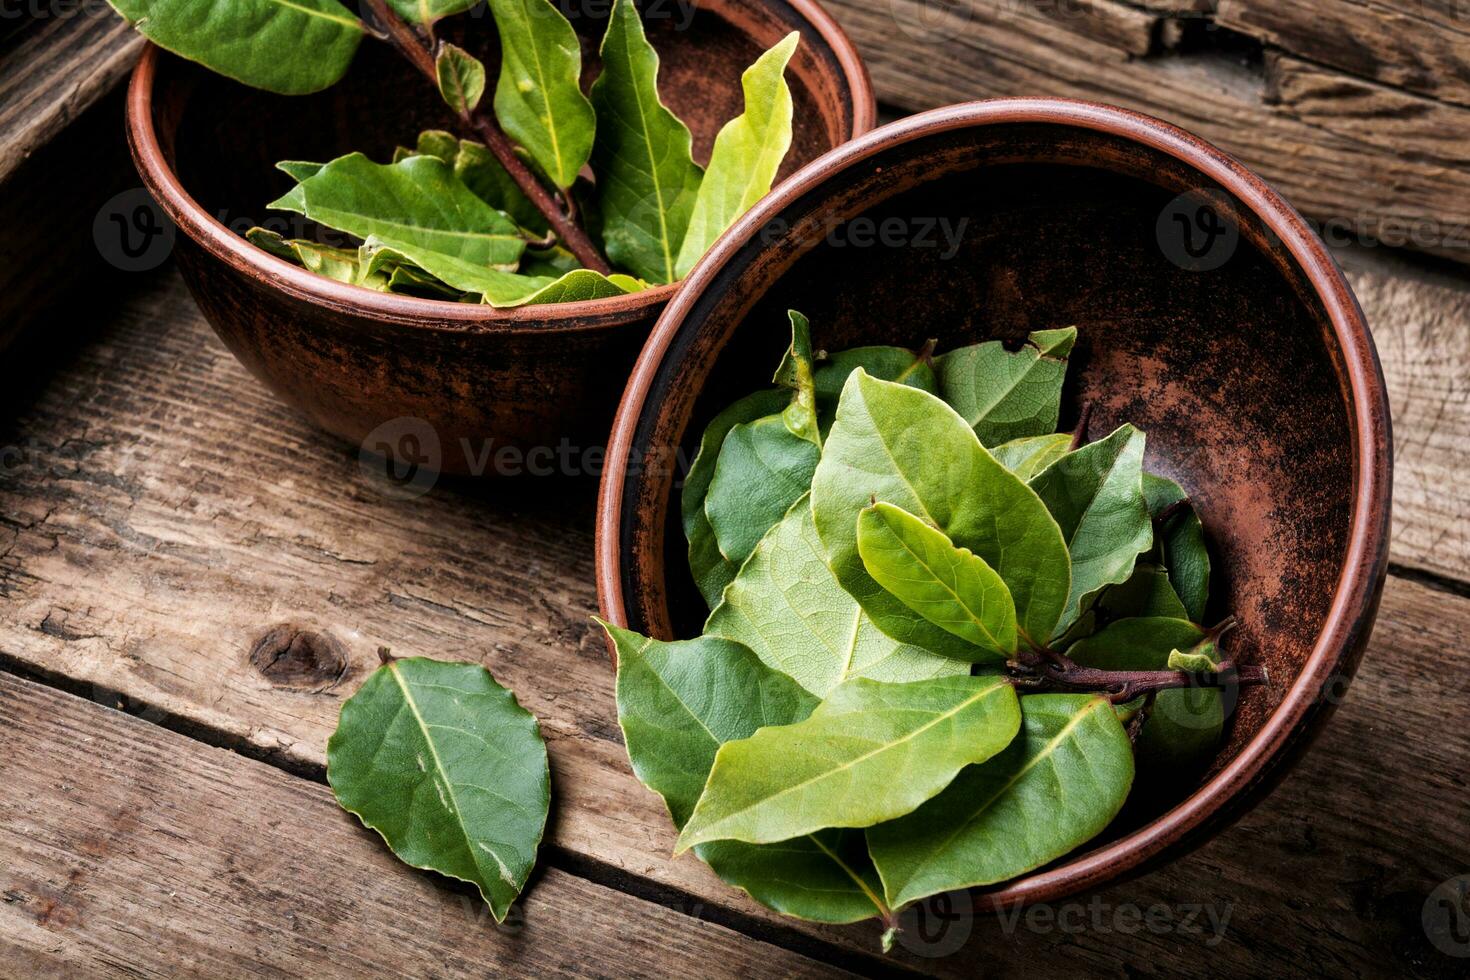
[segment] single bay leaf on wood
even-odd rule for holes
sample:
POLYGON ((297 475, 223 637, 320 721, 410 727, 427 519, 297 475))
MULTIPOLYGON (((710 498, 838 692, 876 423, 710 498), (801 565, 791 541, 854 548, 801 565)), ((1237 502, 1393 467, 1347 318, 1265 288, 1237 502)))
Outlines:
POLYGON ((869 848, 884 884, 887 901, 894 909, 945 891, 1006 881, 1067 854, 1106 828, 1121 808, 1133 783, 1133 749, 1107 698, 1093 695, 1049 694, 1021 697, 1022 730, 1014 742, 995 758, 963 770, 945 791, 904 818, 867 829, 869 848))
MULTIPOLYGON (((1185 504, 1182 509, 1171 516, 1156 529, 1157 538, 1156 545, 1175 591, 1188 611, 1188 618, 1197 623, 1204 621, 1209 594, 1211 565, 1201 520, 1192 506, 1185 504)), ((1144 473, 1143 486, 1151 516, 1157 521, 1169 507, 1189 498, 1176 482, 1161 476, 1144 473)))
POLYGON ((794 31, 760 57, 742 76, 745 105, 743 113, 726 124, 718 133, 676 263, 677 278, 683 278, 710 246, 731 224, 768 193, 792 140, 793 99, 783 74, 800 38, 794 31))
POLYGON ((580 88, 581 58, 580 41, 568 20, 550 0, 488 0, 501 43, 501 68, 493 100, 495 112, 503 130, 530 153, 537 165, 560 189, 569 189, 590 157, 596 125, 596 112, 580 88))
POLYGON ((601 46, 603 70, 589 93, 598 119, 592 161, 597 180, 603 239, 609 260, 654 283, 672 283, 677 277, 676 262, 704 171, 693 161, 691 132, 660 100, 657 87, 659 57, 646 38, 638 12, 632 0, 616 0, 601 46))
POLYGON ((326 226, 388 248, 457 289, 487 294, 499 288, 500 276, 510 274, 521 257, 525 243, 510 220, 474 195, 442 160, 432 156, 413 156, 396 164, 380 165, 357 153, 334 160, 269 207, 296 211, 326 226))
POLYGON ((857 515, 875 499, 899 506, 945 532, 955 544, 980 556, 1003 578, 1016 605, 1018 629, 1041 643, 1050 638, 1066 605, 1070 581, 1070 559, 1059 527, 1035 492, 1002 466, 980 444, 973 430, 952 408, 933 395, 904 385, 877 380, 858 370, 849 377, 812 483, 812 503, 816 525, 838 580, 860 602, 880 629, 897 639, 962 659, 971 656, 969 644, 927 621, 877 583, 865 569, 857 545, 857 515))
MULTIPOLYGON (((1219 689, 1185 688, 1159 691, 1137 739, 1136 748, 1140 770, 1153 784, 1188 776, 1209 762, 1222 737, 1224 721, 1223 700, 1219 689)), ((1121 619, 1106 626, 1101 631, 1070 646, 1066 654, 1081 665, 1111 670, 1156 670, 1179 669, 1170 664, 1171 655, 1177 651, 1196 651, 1209 636, 1203 628, 1186 620, 1153 617, 1121 619)), ((1213 642, 1206 650, 1213 653, 1213 642)))
POLYGON ((697 453, 683 484, 681 495, 681 517, 689 547, 691 572, 710 609, 719 605, 723 591, 736 576, 739 566, 720 553, 718 541, 705 513, 705 502, 723 444, 733 426, 779 413, 789 400, 789 392, 773 389, 748 395, 721 411, 706 427, 697 453))
POLYGON ((1064 455, 1034 477, 1029 484, 1045 503, 1066 539, 1072 563, 1071 586, 1062 626, 1068 626, 1079 617, 1098 592, 1108 585, 1124 583, 1131 575, 1139 554, 1149 549, 1153 542, 1152 525, 1142 487, 1142 468, 1145 434, 1126 423, 1105 439, 1064 455))
POLYGON ((328 742, 328 780, 340 804, 381 835, 398 857, 414 867, 429 869, 477 885, 497 921, 502 921, 533 867, 547 817, 550 795, 547 754, 536 720, 481 666, 413 658, 385 663, 343 707, 338 727, 328 742))
MULTIPOLYGON (((456 114, 466 116, 476 108, 483 96, 486 84, 486 70, 481 62, 458 46, 442 41, 436 59, 436 79, 442 97, 456 114)), ((445 162, 453 163, 452 159, 445 162)))
POLYGON ((111 5, 143 35, 164 49, 249 86, 287 95, 308 94, 328 87, 342 78, 351 63, 365 29, 349 8, 334 0, 108 0, 111 5))
POLYGON ((860 512, 857 535, 858 549, 867 571, 878 583, 928 621, 975 645, 974 660, 1008 659, 1017 652, 1016 606, 1003 580, 983 559, 955 545, 945 534, 899 507, 880 502, 860 512))
POLYGON ((791 432, 780 414, 735 425, 728 433, 719 452, 704 508, 722 554, 737 567, 745 561, 765 534, 809 488, 821 454, 817 446, 791 432))
POLYGON ((1054 434, 1059 420, 1061 396, 1068 358, 1076 337, 1076 328, 1032 332, 1026 345, 1016 352, 1007 351, 998 340, 956 349, 936 359, 942 395, 976 432, 982 443, 988 447, 1024 437, 1054 434))
MULTIPOLYGON (((643 784, 663 797, 676 826, 681 828, 694 808, 722 743, 750 736, 763 726, 791 724, 807 717, 818 701, 785 675, 766 667, 753 653, 739 644, 708 636, 692 641, 662 643, 604 623, 618 650, 617 698, 619 721, 633 770, 643 784)), ((885 913, 879 886, 859 831, 826 830, 779 843, 759 845, 723 841, 700 845, 695 851, 723 880, 777 911, 811 920, 838 923, 854 922, 885 913)))
POLYGON ((774 842, 832 827, 866 827, 904 815, 942 790, 963 767, 989 758, 1014 739, 1020 719, 1015 691, 1004 678, 960 676, 892 684, 857 678, 837 687, 807 720, 792 725, 762 728, 748 738, 721 745, 702 796, 680 835, 677 852, 707 841, 738 840, 753 843, 774 842))
POLYGON ((836 686, 856 676, 894 682, 967 674, 969 664, 893 640, 874 626, 855 599, 843 590, 830 570, 811 515, 808 496, 803 496, 777 525, 770 530, 741 569, 705 625, 705 633, 743 643, 772 668, 789 675, 811 693, 823 698, 836 686))

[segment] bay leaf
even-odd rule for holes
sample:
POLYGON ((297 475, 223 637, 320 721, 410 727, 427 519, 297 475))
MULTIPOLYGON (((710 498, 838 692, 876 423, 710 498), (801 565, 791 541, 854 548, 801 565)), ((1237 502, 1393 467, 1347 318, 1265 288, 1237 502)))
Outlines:
POLYGON ((814 379, 814 389, 820 407, 834 410, 848 377, 860 367, 871 377, 903 384, 935 394, 939 393, 938 382, 928 356, 902 347, 886 346, 868 346, 841 351, 818 359, 814 379))
MULTIPOLYGON (((696 804, 721 743, 751 736, 761 727, 794 723, 808 717, 818 702, 791 679, 765 666, 752 652, 737 643, 710 637, 665 644, 604 623, 618 650, 617 698, 619 721, 634 772, 645 786, 662 796, 677 828, 682 828, 696 804)), ((723 880, 777 911, 815 921, 847 923, 885 914, 876 877, 859 832, 828 830, 765 846, 724 841, 698 845, 696 852, 723 880)))
POLYGON ((1016 352, 1009 351, 997 340, 953 350, 935 360, 941 392, 988 448, 1019 438, 1053 434, 1057 427, 1068 356, 1077 336, 1075 328, 1032 332, 1026 345, 1016 352))
POLYGON ((526 244, 511 221, 470 192, 443 161, 434 156, 414 156, 395 164, 379 165, 357 152, 333 161, 272 204, 273 208, 296 211, 326 226, 390 249, 454 288, 469 292, 491 293, 518 262, 526 244))
POLYGON ((961 676, 895 684, 855 678, 836 688, 804 722, 758 729, 751 737, 721 745, 703 792, 676 845, 676 853, 703 842, 723 839, 767 844, 832 827, 867 827, 908 813, 948 785, 963 767, 990 758, 1014 738, 1021 719, 1014 690, 1004 678, 961 676))
POLYGON ((783 73, 799 41, 799 33, 792 32, 765 53, 743 74, 744 112, 724 125, 716 137, 707 169, 700 186, 676 264, 676 278, 682 279, 719 236, 769 191, 792 140, 793 99, 783 73))
POLYGON ((1144 434, 1126 423, 1105 439, 1090 444, 1059 458, 1029 482, 1061 528, 1071 556, 1071 586, 1062 623, 1063 629, 1077 619, 1100 590, 1109 585, 1124 583, 1131 575, 1139 554, 1148 550, 1153 542, 1152 525, 1142 487, 1142 465, 1145 442, 1144 434))
MULTIPOLYGON (((1221 691, 1204 688, 1182 688, 1159 691, 1135 743, 1140 769, 1156 782, 1161 779, 1176 780, 1182 774, 1192 773, 1211 759, 1223 735, 1224 715, 1221 691)), ((1176 650, 1198 651, 1209 657, 1214 646, 1199 651, 1199 645, 1209 639, 1206 630, 1186 620, 1152 617, 1120 619, 1068 648, 1067 655, 1080 664, 1110 670, 1156 670, 1179 669, 1169 663, 1176 650)))
POLYGON ((497 920, 502 922, 533 868, 551 800, 547 753, 535 718, 481 666, 413 658, 390 662, 377 670, 343 706, 340 721, 327 746, 327 778, 341 806, 381 835, 401 861, 475 884, 497 920))
POLYGON ((804 495, 778 524, 769 531, 740 570, 705 625, 705 633, 745 644, 767 665, 791 677, 811 693, 822 698, 841 683, 858 676, 892 683, 969 673, 969 664, 890 639, 873 625, 860 606, 839 584, 830 569, 813 521, 808 496, 804 495))
POLYGON ((793 391, 791 401, 783 413, 783 420, 792 434, 809 442, 820 449, 822 439, 818 417, 814 375, 815 361, 808 319, 796 310, 788 310, 788 316, 792 330, 792 341, 773 379, 777 383, 793 391))
POLYGON ((441 18, 466 11, 474 7, 480 0, 385 0, 388 4, 399 16, 412 23, 423 24, 430 24, 441 18))
POLYGON ((523 257, 519 271, 522 275, 545 276, 556 278, 583 267, 572 253, 560 246, 553 246, 546 249, 536 249, 528 248, 523 257))
POLYGON ((736 576, 739 566, 725 557, 720 551, 717 538, 705 512, 705 502, 723 444, 731 429, 738 425, 779 413, 789 401, 789 393, 774 389, 752 393, 724 409, 707 425, 681 491, 681 517, 689 549, 690 568, 696 582, 710 609, 718 606, 725 589, 736 576))
POLYGON ((303 161, 281 161, 276 164, 276 168, 291 176, 293 180, 299 182, 316 175, 326 164, 303 161))
POLYGON ((812 483, 812 505, 817 528, 839 581, 863 606, 878 627, 893 638, 965 660, 972 648, 954 635, 928 622, 872 579, 863 565, 856 534, 858 516, 874 499, 901 507, 946 533, 955 544, 981 557, 1001 576, 1015 601, 1018 630, 1042 643, 1051 637, 1066 606, 1070 580, 1070 559, 1059 527, 1035 492, 998 463, 979 442, 972 428, 944 401, 919 389, 875 379, 858 370, 849 377, 812 483))
MULTIPOLYGON (((447 42, 441 42, 435 61, 436 79, 442 97, 456 114, 466 116, 477 107, 483 96, 486 84, 486 70, 481 62, 462 48, 447 42)), ((446 162, 453 164, 452 158, 446 162)))
MULTIPOLYGON (((1187 505, 1156 530, 1161 557, 1175 591, 1188 612, 1188 618, 1198 623, 1204 620, 1209 596, 1211 565, 1202 522, 1192 506, 1187 505)), ((1144 473, 1143 487, 1151 515, 1157 521, 1166 509, 1177 502, 1189 500, 1187 495, 1177 483, 1165 477, 1144 473)))
POLYGON ((1004 581, 981 557, 955 545, 945 534, 899 507, 880 502, 860 512, 857 534, 858 549, 868 575, 924 618, 975 646, 973 660, 1008 659, 1017 652, 1016 606, 1004 581))
POLYGON ((722 554, 738 567, 746 560, 762 538, 809 489, 821 451, 809 441, 792 433, 780 414, 732 426, 720 450, 704 504, 705 512, 722 554))
POLYGON ((286 95, 299 95, 323 90, 340 80, 349 68, 365 29, 359 19, 338 0, 107 0, 137 31, 160 47, 246 85, 286 95))
POLYGON ((704 172, 693 160, 691 131, 660 101, 657 84, 659 57, 647 40, 633 0, 616 0, 601 44, 602 73, 591 88, 591 100, 597 116, 597 130, 592 152, 593 169, 596 173, 604 244, 609 260, 654 283, 672 283, 677 277, 676 262, 704 172))
POLYGON ((454 173, 475 195, 492 207, 508 215, 517 225, 536 237, 544 238, 550 229, 547 219, 522 191, 499 161, 483 144, 463 139, 453 162, 454 173))
POLYGON ((596 125, 596 112, 580 88, 581 58, 580 41, 568 20, 550 0, 488 0, 501 43, 501 66, 494 96, 494 109, 503 131, 529 153, 537 165, 561 190, 569 189, 590 157, 596 125))
POLYGON ((1057 433, 1048 435, 1024 437, 1001 444, 991 450, 995 458, 1024 481, 1029 480, 1071 450, 1072 435, 1068 433, 1057 433))
POLYGON ((992 760, 964 769, 947 789, 909 815, 867 830, 868 843, 891 907, 897 908, 941 892, 1005 881, 1053 861, 1093 838, 1110 824, 1126 800, 1134 775, 1133 751, 1108 699, 1094 695, 1046 694, 1020 698, 1021 730, 1016 740, 992 760))

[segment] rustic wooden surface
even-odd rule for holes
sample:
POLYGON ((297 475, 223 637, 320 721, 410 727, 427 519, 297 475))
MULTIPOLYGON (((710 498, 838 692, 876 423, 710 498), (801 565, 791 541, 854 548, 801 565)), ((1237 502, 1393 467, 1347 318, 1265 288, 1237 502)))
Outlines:
POLYGON ((1051 95, 1116 103, 1165 118, 1226 148, 1273 182, 1306 214, 1331 227, 1470 263, 1470 109, 1464 96, 1470 61, 1470 7, 1456 0, 1134 0, 825 0, 868 62, 880 101, 912 111, 974 98, 1051 95))
POLYGON ((7 676, 0 676, 0 723, 8 732, 0 767, 0 853, 6 854, 0 904, 0 973, 26 963, 53 975, 64 970, 130 977, 190 974, 214 976, 409 976, 484 975, 584 976, 590 963, 610 976, 686 975, 742 977, 757 973, 794 977, 830 975, 831 967, 551 868, 540 875, 519 913, 498 928, 473 892, 424 875, 402 874, 377 837, 337 808, 328 789, 74 697, 7 676))
MULTIPOLYGON (((1363 673, 1319 745, 1263 806, 1201 850, 1139 881, 1120 885, 1078 906, 1082 931, 984 917, 952 928, 971 935, 957 953, 950 937, 880 960, 871 928, 823 929, 780 921, 716 881, 694 860, 669 858, 673 835, 658 801, 633 780, 618 738, 606 654, 585 619, 595 606, 590 567, 590 483, 483 486, 444 482, 417 499, 400 499, 361 469, 355 453, 318 434, 263 392, 218 343, 171 271, 138 278, 110 312, 98 304, 95 333, 20 353, 39 368, 8 395, 0 444, 10 447, 0 474, 0 666, 288 771, 314 794, 337 709, 375 665, 375 650, 481 660, 539 716, 550 742, 557 804, 544 860, 560 879, 616 891, 852 971, 971 975, 982 962, 1001 972, 1122 969, 1142 954, 1163 971, 1190 976, 1275 968, 1334 973, 1432 972, 1442 964, 1417 923, 1425 894, 1438 882, 1470 870, 1464 773, 1470 758, 1470 732, 1445 722, 1470 708, 1470 679, 1445 670, 1446 654, 1470 642, 1467 545, 1464 435, 1470 427, 1470 364, 1459 351, 1470 320, 1468 285, 1362 252, 1346 258, 1377 331, 1400 425, 1395 567, 1363 673), (1156 907, 1182 917, 1196 905, 1228 918, 1223 939, 1187 932, 1125 936, 1112 918, 1156 907), (276 626, 335 637, 346 657, 277 658, 257 641, 276 626)), ((53 949, 81 963, 97 949, 88 934, 61 927, 16 931, 29 956, 53 949)), ((167 969, 169 945, 128 946, 141 968, 167 969)), ((202 929, 226 912, 207 904, 174 911, 202 929)), ((330 888, 305 867, 305 847, 295 854, 303 893, 330 888)), ((249 929, 250 909, 229 909, 230 928, 249 929)), ((99 899, 125 907, 131 899, 98 884, 99 899)), ((33 918, 41 906, 16 901, 0 908, 33 918)), ((54 853, 50 881, 64 885, 69 869, 54 853)), ((355 918, 342 937, 368 930, 355 918)))

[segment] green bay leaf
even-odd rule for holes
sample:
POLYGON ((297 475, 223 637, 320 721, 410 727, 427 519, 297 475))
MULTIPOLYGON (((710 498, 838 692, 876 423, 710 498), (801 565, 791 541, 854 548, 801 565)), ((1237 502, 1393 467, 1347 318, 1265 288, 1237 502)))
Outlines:
POLYGON ((881 502, 860 512, 857 535, 858 549, 868 574, 922 617, 975 646, 974 660, 1008 659, 1017 652, 1016 606, 1004 581, 981 557, 955 545, 945 534, 901 508, 881 502))
POLYGON ((333 85, 346 73, 364 33, 363 25, 347 7, 335 0, 107 0, 140 33, 164 49, 252 87, 288 95, 310 94, 333 85))
POLYGON ((474 195, 442 160, 433 156, 414 156, 392 165, 376 164, 358 152, 330 162, 269 207, 296 211, 326 226, 389 249, 453 287, 468 292, 491 292, 518 262, 526 244, 511 221, 474 195))
POLYGON ((728 122, 717 135, 707 169, 700 185, 676 265, 677 278, 682 279, 719 236, 768 192, 792 141, 793 99, 783 73, 799 41, 799 33, 793 32, 761 56, 741 77, 745 101, 743 114, 728 122))
POLYGON ((720 450, 704 504, 705 512, 722 554, 737 567, 745 561, 763 537, 809 489, 821 451, 809 441, 792 433, 780 414, 733 426, 726 436, 720 450))
POLYGON ((995 458, 1024 481, 1029 480, 1071 450, 1072 435, 1068 433, 1057 433, 1049 435, 1024 437, 1001 444, 991 450, 995 458))
POLYGON ((503 130, 529 153, 541 170, 562 190, 569 189, 590 157, 596 125, 596 113, 580 87, 581 59, 580 41, 568 20, 550 0, 488 0, 501 43, 501 67, 494 96, 494 110, 503 130))
POLYGON ((399 16, 412 23, 430 24, 441 18, 466 11, 474 7, 480 0, 385 0, 388 4, 399 16))
MULTIPOLYGON (((442 97, 456 114, 466 116, 476 108, 484 94, 486 83, 486 69, 480 61, 461 48, 448 42, 442 42, 435 61, 437 83, 442 97)), ((445 161, 453 164, 453 159, 445 161)))
POLYGON ((1145 442, 1144 434, 1126 423, 1105 439, 1083 447, 1056 460, 1028 483, 1046 505, 1061 529, 1071 555, 1071 586, 1062 625, 1064 629, 1078 618, 1102 588, 1129 580, 1139 555, 1153 545, 1152 525, 1142 487, 1142 466, 1145 442))
POLYGON ((704 171, 692 159, 692 137, 687 127, 660 101, 657 88, 658 56, 646 38, 636 6, 631 0, 616 0, 601 47, 603 71, 591 89, 591 100, 597 115, 597 131, 592 153, 606 253, 611 261, 654 283, 671 283, 677 278, 676 262, 704 171))
POLYGON ((887 900, 894 909, 942 892, 1006 881, 1065 855, 1104 830, 1120 810, 1133 783, 1133 748, 1108 699, 1092 695, 1046 694, 1020 698, 1021 732, 1012 744, 990 761, 964 769, 946 790, 908 816, 867 830, 870 851, 883 881, 887 900))
POLYGON ((812 483, 813 514, 833 569, 842 585, 863 605, 880 629, 897 639, 960 658, 969 658, 972 648, 957 636, 928 622, 876 582, 864 567, 857 545, 857 516, 875 500, 899 506, 944 532, 957 545, 981 557, 1005 582, 1015 603, 1019 631, 1041 643, 1050 638, 1066 606, 1070 580, 1070 560, 1061 531, 1036 493, 1002 466, 980 444, 972 428, 945 402, 919 389, 874 379, 860 370, 849 377, 812 483))
POLYGON ((736 576, 739 566, 720 553, 718 541, 705 513, 705 502, 724 441, 734 426, 779 413, 789 401, 789 393, 777 390, 755 392, 739 400, 720 412, 706 427, 697 452, 681 490, 681 517, 689 549, 689 557, 691 572, 710 609, 719 605, 723 591, 736 576))
POLYGON ((1075 327, 1031 333, 1027 344, 1017 351, 1008 351, 996 340, 950 351, 936 360, 942 395, 976 432, 982 443, 989 448, 1019 438, 1052 434, 1057 427, 1068 356, 1076 337, 1075 327))
MULTIPOLYGON (((643 784, 663 797, 677 828, 683 826, 695 806, 721 743, 750 736, 764 726, 791 724, 807 717, 818 702, 787 676, 765 666, 751 651, 736 643, 711 637, 672 643, 658 642, 603 623, 618 650, 617 698, 619 721, 633 770, 643 784)), ((722 879, 779 912, 816 921, 846 924, 885 913, 876 876, 859 832, 829 830, 765 846, 723 841, 699 845, 695 851, 722 879)))
POLYGON ((808 496, 803 496, 777 525, 768 532, 727 590, 706 624, 704 632, 746 644, 765 664, 790 676, 810 692, 822 698, 840 684, 856 676, 894 683, 969 673, 968 664, 893 640, 875 627, 858 604, 838 583, 828 566, 811 514, 808 496))
MULTIPOLYGON (((1186 504, 1156 530, 1158 539, 1156 543, 1171 583, 1188 612, 1188 617, 1196 623, 1204 621, 1209 596, 1211 565, 1202 522, 1192 506, 1186 504)), ((1143 479, 1143 487, 1151 516, 1157 521, 1172 504, 1188 501, 1188 496, 1175 481, 1145 472, 1143 479)))
POLYGON ((550 805, 550 782, 546 751, 536 720, 480 666, 410 658, 384 664, 343 707, 338 727, 328 742, 328 780, 341 806, 381 835, 398 857, 413 867, 429 869, 477 885, 497 921, 502 921, 533 867, 550 805))
POLYGON ((1013 687, 1003 678, 961 676, 892 684, 857 678, 837 687, 805 722, 759 729, 750 737, 721 745, 701 798, 680 835, 677 852, 711 840, 737 840, 752 843, 774 842, 832 827, 866 827, 905 815, 948 785, 962 767, 990 758, 1013 739, 1021 720, 1013 687))

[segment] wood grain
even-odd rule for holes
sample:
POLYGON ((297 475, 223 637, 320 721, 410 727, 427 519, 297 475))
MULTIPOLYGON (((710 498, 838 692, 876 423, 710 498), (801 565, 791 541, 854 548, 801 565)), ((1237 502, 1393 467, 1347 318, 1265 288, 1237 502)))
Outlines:
MULTIPOLYGON (((210 333, 175 277, 144 280, 88 342, 33 354, 32 386, 12 389, 0 444, 9 446, 0 473, 0 662, 196 736, 318 778, 339 705, 376 665, 376 649, 482 661, 538 715, 550 743, 556 800, 549 852, 554 863, 649 898, 700 907, 706 917, 870 973, 880 970, 872 928, 818 929, 776 919, 720 883, 693 859, 669 859, 674 835, 661 806, 631 775, 621 746, 604 648, 585 618, 595 609, 590 562, 591 484, 538 481, 484 486, 442 483, 422 498, 403 499, 364 474, 355 453, 320 436, 256 386, 210 333), (328 658, 252 656, 265 633, 276 627, 330 634, 345 650, 346 668, 328 658)), ((1240 939, 1230 955, 1244 969, 1256 948, 1279 949, 1286 962, 1304 962, 1293 931, 1309 927, 1332 931, 1332 956, 1384 963, 1396 953, 1378 944, 1381 922, 1362 918, 1338 875, 1377 859, 1348 845, 1381 835, 1402 849, 1428 844, 1408 867, 1421 877, 1464 854, 1443 826, 1397 830, 1402 805, 1364 812, 1351 794, 1364 789, 1386 800, 1419 786, 1421 739, 1404 738, 1386 748, 1371 731, 1402 732, 1418 710, 1456 717, 1466 709, 1465 690, 1438 676, 1445 654, 1470 639, 1470 601, 1397 579, 1391 583, 1368 664, 1371 680, 1354 688, 1346 714, 1362 712, 1337 750, 1317 751, 1261 812, 1277 815, 1243 836, 1234 830, 1204 852, 1138 884, 1115 887, 1109 901, 1187 904, 1223 895, 1267 933, 1240 939), (1331 841, 1330 859, 1297 853, 1307 813, 1316 839, 1331 841), (1259 859, 1261 837, 1298 864, 1289 877, 1259 859), (1319 878, 1307 912, 1293 908, 1290 888, 1319 878), (1401 685, 1441 685, 1406 709, 1401 685)), ((1464 358, 1452 352, 1465 291, 1429 278, 1410 287, 1376 256, 1365 253, 1353 275, 1361 286, 1400 387, 1394 401, 1416 419, 1433 411, 1412 387, 1419 360, 1442 358, 1448 386, 1464 383, 1464 358)), ((1132 953, 1116 936, 1005 935, 997 924, 974 923, 987 959, 1021 968, 1043 954, 1060 969, 1120 965, 1132 953)), ((1451 396, 1439 410, 1455 418, 1400 463, 1400 486, 1414 485, 1408 465, 1464 470, 1451 434, 1466 425, 1464 399, 1451 396)), ((1418 514, 1464 514, 1466 480, 1426 480, 1418 514)), ((929 958, 942 944, 901 951, 896 964, 954 976, 974 969, 969 954, 929 958)), ((1460 772, 1470 760, 1457 731, 1432 750, 1436 772, 1460 772)), ((1398 531, 1399 562, 1419 562, 1420 533, 1398 531)), ((1464 793, 1431 799, 1423 812, 1456 813, 1464 793)), ((1435 568, 1454 559, 1441 540, 1422 560, 1435 568)), ((1169 958, 1170 965, 1189 974, 1204 964, 1169 958)))
POLYGON ((142 39, 101 0, 77 0, 49 5, 25 4, 27 8, 50 6, 50 15, 23 21, 18 30, 0 40, 0 184, 33 153, 56 136, 93 103, 122 80, 144 44, 142 39))
MULTIPOLYGON (((967 99, 1045 95, 1109 102, 1159 116, 1227 149, 1274 183, 1295 206, 1320 221, 1334 221, 1371 236, 1387 222, 1395 226, 1427 222, 1429 230, 1410 246, 1470 263, 1470 172, 1463 134, 1470 130, 1468 110, 1446 105, 1435 107, 1436 119, 1455 119, 1450 134, 1419 130, 1396 115, 1405 109, 1402 99, 1349 100, 1367 116, 1349 125, 1347 105, 1332 111, 1319 83, 1313 86, 1314 97, 1299 110, 1289 101, 1274 103, 1265 68, 1203 28, 1197 32, 1198 43, 1138 58, 1081 31, 1085 21, 1073 20, 1074 30, 1059 30, 1045 0, 959 0, 945 5, 909 0, 875 4, 862 0, 832 0, 827 4, 857 44, 870 69, 880 101, 916 111, 967 99), (1396 133, 1393 146, 1385 146, 1377 126, 1396 133), (1446 164, 1447 152, 1457 153, 1455 164, 1446 164)), ((1289 78, 1275 81, 1277 92, 1297 93, 1289 78)))
POLYGON ((692 917, 605 888, 554 869, 539 875, 508 924, 497 927, 472 889, 398 865, 379 839, 337 808, 328 789, 227 752, 222 752, 76 697, 0 674, 0 723, 8 732, 0 766, 0 854, 0 943, 6 975, 24 963, 26 973, 101 976, 441 976, 448 975, 623 976, 840 976, 840 971, 692 917))
POLYGON ((1218 0, 1215 18, 1221 26, 1246 33, 1282 49, 1351 74, 1470 107, 1470 9, 1460 0, 1253 0, 1218 0))

